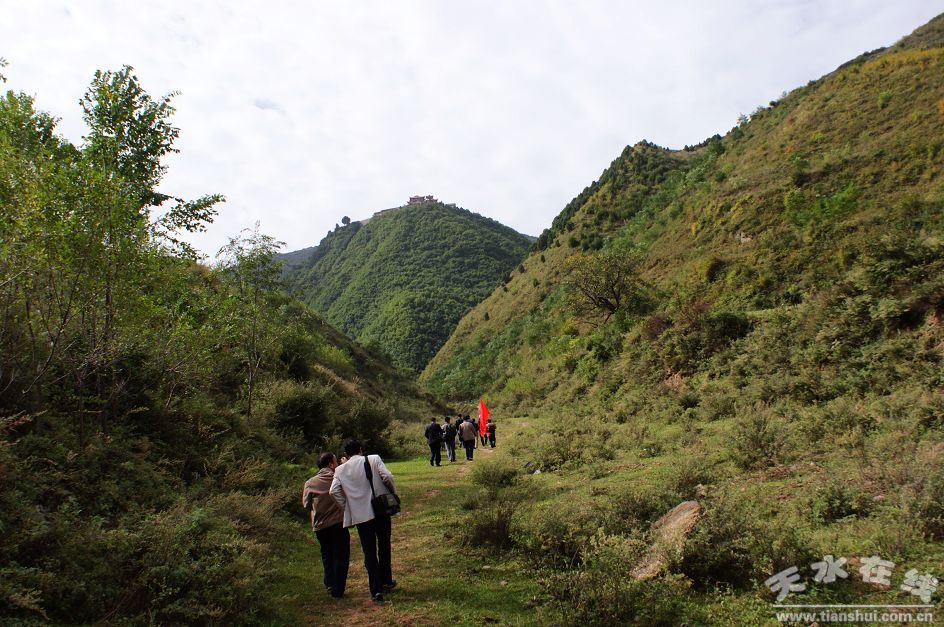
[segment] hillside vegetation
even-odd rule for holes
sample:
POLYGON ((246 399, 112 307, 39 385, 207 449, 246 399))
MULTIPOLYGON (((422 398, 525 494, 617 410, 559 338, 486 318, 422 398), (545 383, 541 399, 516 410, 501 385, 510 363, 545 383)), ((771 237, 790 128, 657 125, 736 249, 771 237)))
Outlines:
POLYGON ((546 599, 575 623, 760 624, 774 621, 765 579, 795 564, 808 587, 793 603, 919 603, 900 588, 906 570, 944 572, 944 251, 944 20, 941 16, 895 45, 860 57, 742 118, 732 131, 681 151, 644 142, 628 148, 556 218, 511 280, 470 311, 420 377, 433 392, 458 400, 475 399, 485 389, 497 417, 516 419, 525 432, 508 446, 545 471, 497 492, 472 515, 485 536, 532 559, 546 585, 546 599), (638 582, 625 575, 644 558, 653 521, 682 500, 695 498, 706 513, 657 579, 638 582), (863 584, 855 560, 848 581, 815 585, 809 565, 826 555, 853 557, 877 555, 897 563, 890 589, 863 584))
POLYGON ((302 264, 290 256, 286 280, 292 292, 349 336, 388 355, 392 362, 408 372, 419 372, 442 345, 462 316, 492 291, 524 257, 531 242, 527 237, 490 219, 459 208, 431 202, 382 211, 366 222, 352 222, 329 233, 302 264))
POLYGON ((170 98, 151 99, 129 69, 97 74, 82 103, 89 132, 81 146, 59 137, 54 117, 35 109, 32 97, 10 91, 0 98, 0 622, 7 624, 256 624, 266 621, 278 599, 272 588, 278 541, 307 523, 298 503, 298 488, 311 473, 312 453, 338 445, 341 435, 364 438, 373 451, 399 453, 398 420, 417 420, 435 409, 393 366, 344 337, 303 304, 280 293, 273 240, 257 232, 239 234, 211 268, 180 240, 212 219, 219 195, 188 202, 156 192, 179 130, 172 126, 170 98))

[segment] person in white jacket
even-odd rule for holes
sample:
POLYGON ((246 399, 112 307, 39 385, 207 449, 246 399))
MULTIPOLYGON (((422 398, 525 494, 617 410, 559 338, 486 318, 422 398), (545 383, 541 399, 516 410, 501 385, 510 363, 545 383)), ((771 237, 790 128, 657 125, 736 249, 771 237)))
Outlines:
POLYGON ((345 441, 344 448, 347 459, 335 469, 330 493, 344 511, 343 528, 356 526, 364 556, 372 599, 378 603, 383 601, 383 592, 391 590, 397 585, 392 577, 391 554, 391 517, 384 515, 376 515, 371 504, 372 496, 397 492, 394 478, 378 455, 365 456, 360 442, 353 438, 345 441), (368 481, 365 463, 370 465, 373 482, 373 492, 368 481))

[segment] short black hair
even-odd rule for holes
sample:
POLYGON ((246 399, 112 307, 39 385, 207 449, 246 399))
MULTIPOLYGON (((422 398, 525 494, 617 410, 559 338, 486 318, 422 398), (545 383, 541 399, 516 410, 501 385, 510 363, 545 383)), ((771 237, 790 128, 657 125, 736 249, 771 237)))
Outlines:
POLYGON ((468 415, 465 415, 465 419, 469 420, 472 418, 468 415))
POLYGON ((451 418, 449 416, 445 416, 444 419, 445 422, 450 422, 451 418))
POLYGON ((330 452, 325 452, 319 455, 318 462, 318 468, 321 469, 327 468, 333 461, 336 461, 336 458, 334 454, 330 452))
POLYGON ((348 457, 359 454, 362 450, 362 445, 357 439, 353 438, 349 438, 343 443, 344 452, 348 457))

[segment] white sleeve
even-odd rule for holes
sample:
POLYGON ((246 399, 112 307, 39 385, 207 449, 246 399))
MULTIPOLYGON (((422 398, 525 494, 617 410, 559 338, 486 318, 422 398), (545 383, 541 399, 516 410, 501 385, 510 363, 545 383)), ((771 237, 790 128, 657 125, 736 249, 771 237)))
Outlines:
POLYGON ((382 482, 389 487, 389 489, 396 494, 397 490, 393 475, 392 475, 383 462, 379 455, 375 455, 374 458, 376 463, 374 465, 379 476, 382 482))
POLYGON ((336 473, 331 484, 329 491, 330 494, 338 504, 343 511, 346 507, 346 496, 336 473))

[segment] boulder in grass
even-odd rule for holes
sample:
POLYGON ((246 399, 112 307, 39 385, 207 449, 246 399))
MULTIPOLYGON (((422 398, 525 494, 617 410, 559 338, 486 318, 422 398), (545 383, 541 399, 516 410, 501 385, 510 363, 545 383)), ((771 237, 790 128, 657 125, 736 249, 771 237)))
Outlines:
POLYGON ((651 579, 664 570, 668 564, 669 556, 681 549, 685 540, 702 514, 702 509, 698 501, 685 501, 673 508, 653 524, 651 528, 653 544, 641 561, 631 572, 631 576, 637 580, 651 579))

